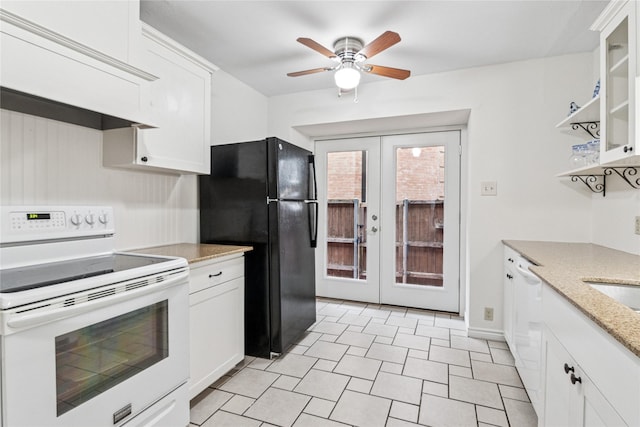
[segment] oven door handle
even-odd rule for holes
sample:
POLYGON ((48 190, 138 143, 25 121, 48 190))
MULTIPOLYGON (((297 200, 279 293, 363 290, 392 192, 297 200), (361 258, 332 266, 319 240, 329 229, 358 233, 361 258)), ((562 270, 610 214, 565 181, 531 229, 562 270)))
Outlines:
POLYGON ((56 321, 88 312, 107 306, 112 305, 123 300, 127 300, 169 288, 181 282, 185 282, 185 287, 190 273, 186 271, 178 274, 170 279, 160 283, 135 289, 72 306, 54 309, 38 313, 11 315, 7 322, 8 326, 15 329, 23 329, 56 321))

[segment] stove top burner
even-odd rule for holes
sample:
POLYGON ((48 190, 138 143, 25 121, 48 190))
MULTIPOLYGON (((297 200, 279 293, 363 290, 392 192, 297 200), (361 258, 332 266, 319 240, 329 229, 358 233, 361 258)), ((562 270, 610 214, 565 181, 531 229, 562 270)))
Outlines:
POLYGON ((0 271, 0 293, 10 293, 49 286, 72 281, 136 268, 168 261, 166 258, 141 256, 116 253, 112 254, 37 265, 8 269, 0 271))

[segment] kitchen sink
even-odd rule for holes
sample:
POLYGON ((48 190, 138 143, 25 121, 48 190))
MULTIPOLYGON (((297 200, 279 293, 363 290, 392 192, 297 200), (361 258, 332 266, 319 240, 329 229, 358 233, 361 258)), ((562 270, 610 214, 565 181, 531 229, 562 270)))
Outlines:
POLYGON ((640 285, 615 284, 609 283, 584 281, 593 288, 614 299, 619 302, 640 313, 640 285))

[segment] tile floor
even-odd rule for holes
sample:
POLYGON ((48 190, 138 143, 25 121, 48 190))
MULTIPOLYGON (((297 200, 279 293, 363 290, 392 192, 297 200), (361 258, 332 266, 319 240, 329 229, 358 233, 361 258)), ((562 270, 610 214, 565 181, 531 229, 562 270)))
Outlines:
POLYGON ((328 427, 349 425, 367 427, 442 426, 537 426, 537 419, 514 365, 513 359, 505 343, 467 338, 462 318, 428 311, 318 298, 317 304, 317 321, 300 340, 279 358, 272 360, 249 357, 191 402, 191 426, 279 426, 328 427))

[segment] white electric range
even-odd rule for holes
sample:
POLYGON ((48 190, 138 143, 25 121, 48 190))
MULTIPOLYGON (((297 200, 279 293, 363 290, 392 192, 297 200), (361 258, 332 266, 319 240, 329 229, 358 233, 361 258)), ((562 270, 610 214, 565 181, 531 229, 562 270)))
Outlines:
POLYGON ((103 206, 5 206, 0 209, 0 351, 2 356, 0 397, 2 426, 183 426, 189 424, 188 373, 188 267, 185 259, 116 252, 114 248, 114 216, 112 208, 103 206))

